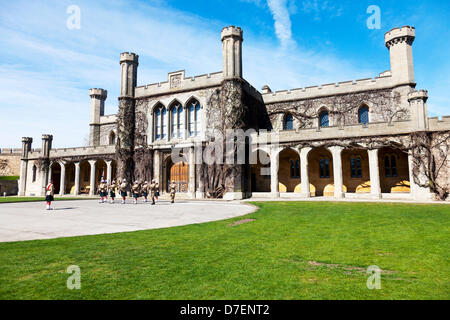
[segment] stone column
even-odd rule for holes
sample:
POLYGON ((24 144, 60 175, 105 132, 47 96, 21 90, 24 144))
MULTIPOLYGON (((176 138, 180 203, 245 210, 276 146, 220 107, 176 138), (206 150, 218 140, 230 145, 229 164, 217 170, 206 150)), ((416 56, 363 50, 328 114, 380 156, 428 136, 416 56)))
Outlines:
POLYGON ((107 166, 107 183, 110 184, 112 180, 112 161, 105 161, 107 166))
POLYGON ((370 181, 371 191, 371 195, 376 198, 379 199, 381 198, 381 188, 380 181, 379 166, 378 153, 378 149, 374 149, 372 150, 368 150, 369 163, 370 181))
POLYGON ((62 160, 61 162, 59 162, 61 168, 60 185, 60 196, 63 196, 65 193, 65 164, 62 160))
POLYGON ((160 189, 162 186, 160 179, 160 169, 161 165, 160 156, 160 152, 159 150, 155 150, 154 153, 154 169, 153 167, 154 174, 154 178, 160 185, 160 189))
POLYGON ((74 162, 75 168, 75 195, 79 195, 80 193, 80 162, 74 162))
POLYGON ((190 147, 189 156, 189 192, 191 197, 194 198, 195 198, 195 181, 196 183, 195 174, 195 151, 194 147, 190 147))
POLYGON ((95 195, 95 180, 96 162, 98 161, 94 160, 89 160, 90 168, 90 188, 89 195, 91 196, 95 195))
POLYGON ((279 168, 279 150, 275 149, 271 149, 270 159, 270 163, 271 181, 271 192, 273 197, 280 197, 279 186, 278 174, 279 168))
POLYGON ((337 146, 334 146, 329 148, 332 154, 333 159, 333 163, 334 185, 335 189, 334 194, 335 198, 343 198, 344 196, 343 183, 343 178, 342 161, 341 156, 342 150, 345 148, 337 146))
POLYGON ((313 149, 309 147, 305 147, 307 148, 303 148, 300 150, 300 154, 301 176, 301 189, 302 195, 303 195, 308 198, 311 197, 310 188, 309 176, 308 167, 309 169, 308 158, 309 152, 313 149))

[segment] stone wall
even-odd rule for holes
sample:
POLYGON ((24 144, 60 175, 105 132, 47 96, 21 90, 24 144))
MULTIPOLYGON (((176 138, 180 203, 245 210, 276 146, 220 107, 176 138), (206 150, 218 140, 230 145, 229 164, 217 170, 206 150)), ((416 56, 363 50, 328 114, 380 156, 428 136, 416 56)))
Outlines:
POLYGON ((20 154, 0 154, 0 176, 19 176, 20 174, 20 162, 21 158, 20 154))

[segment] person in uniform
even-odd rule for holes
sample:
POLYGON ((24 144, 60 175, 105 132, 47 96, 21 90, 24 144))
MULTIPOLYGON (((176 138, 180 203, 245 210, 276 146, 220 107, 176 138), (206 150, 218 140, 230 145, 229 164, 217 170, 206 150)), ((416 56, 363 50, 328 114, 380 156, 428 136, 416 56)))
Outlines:
POLYGON ((159 184, 156 180, 155 183, 155 203, 159 202, 158 201, 159 195, 160 197, 160 191, 159 184))
POLYGON ((51 205, 51 203, 54 199, 54 187, 52 179, 50 179, 48 184, 46 187, 46 210, 52 210, 51 205))
POLYGON ((138 204, 137 203, 139 196, 140 189, 140 185, 138 181, 135 181, 135 182, 132 187, 132 192, 134 200, 134 204, 138 204))
POLYGON ((174 203, 175 196, 176 192, 177 184, 174 182, 176 181, 172 181, 169 187, 171 202, 172 203, 174 203))
POLYGON ((116 187, 116 182, 113 180, 111 184, 110 184, 108 188, 111 200, 110 201, 111 204, 115 203, 114 202, 114 200, 116 196, 116 191, 117 185, 116 187))
POLYGON ((107 198, 107 185, 105 180, 101 180, 99 185, 98 187, 98 191, 101 198, 101 199, 100 203, 104 203, 107 198))
POLYGON ((141 193, 144 198, 143 202, 145 203, 148 202, 148 193, 149 185, 147 181, 145 181, 143 185, 141 187, 141 193))
POLYGON ((151 184, 149 185, 149 189, 152 202, 152 205, 155 205, 155 197, 156 185, 155 180, 152 180, 151 184))
POLYGON ((123 179, 123 180, 119 187, 120 194, 122 198, 122 204, 124 204, 126 203, 127 189, 127 183, 126 179, 123 179))

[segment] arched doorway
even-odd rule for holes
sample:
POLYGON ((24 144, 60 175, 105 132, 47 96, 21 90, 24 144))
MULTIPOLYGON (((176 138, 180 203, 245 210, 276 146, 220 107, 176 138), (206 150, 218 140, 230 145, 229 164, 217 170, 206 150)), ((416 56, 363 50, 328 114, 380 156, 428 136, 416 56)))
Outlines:
POLYGON ((61 178, 61 167, 59 163, 58 162, 54 162, 51 166, 51 178, 53 182, 54 188, 54 192, 55 194, 59 194, 61 189, 61 184, 60 186, 61 178))
POLYGON ((183 158, 184 161, 176 162, 178 163, 173 163, 170 155, 166 161, 166 175, 165 173, 166 178, 164 182, 163 189, 161 189, 169 193, 169 186, 171 181, 175 181, 177 185, 177 192, 187 193, 189 189, 189 166, 186 160, 183 158))
POLYGON ((347 193, 370 193, 371 191, 370 177, 369 164, 368 154, 367 150, 363 149, 358 149, 347 149, 343 150, 341 157, 342 157, 343 175, 343 182, 347 189, 347 193))
POLYGON ((379 150, 378 154, 379 160, 381 192, 384 193, 409 193, 410 191, 409 169, 408 158, 408 154, 398 149, 386 147, 379 150))
POLYGON ((250 189, 252 193, 259 192, 271 192, 271 187, 270 164, 270 158, 269 154, 262 150, 256 150, 251 154, 250 161, 250 168, 251 174, 250 189))
POLYGON ((68 194, 75 194, 75 164, 72 162, 70 162, 66 164, 66 179, 65 192, 63 193, 68 194))
POLYGON ((100 185, 100 180, 106 180, 107 178, 107 166, 105 161, 100 159, 96 163, 95 170, 96 168, 95 179, 95 190, 97 190, 99 183, 100 185))
POLYGON ((322 147, 311 150, 308 156, 308 174, 310 182, 310 188, 314 190, 314 192, 311 192, 311 196, 334 196, 334 188, 333 165, 333 161, 331 152, 323 147, 322 147))
POLYGON ((290 193, 297 192, 299 193, 301 189, 300 170, 300 158, 298 152, 290 148, 287 148, 280 152, 279 157, 279 169, 278 173, 279 187, 279 192, 283 193, 284 192, 290 193))

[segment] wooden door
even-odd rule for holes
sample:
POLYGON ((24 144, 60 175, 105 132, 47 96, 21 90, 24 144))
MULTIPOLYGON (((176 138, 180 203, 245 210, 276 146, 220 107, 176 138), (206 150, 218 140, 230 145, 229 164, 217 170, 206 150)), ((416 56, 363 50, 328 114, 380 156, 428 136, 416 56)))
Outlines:
POLYGON ((171 167, 169 181, 169 185, 171 181, 175 181, 178 186, 177 191, 178 192, 187 192, 188 190, 189 174, 189 166, 187 163, 183 162, 178 162, 180 163, 175 164, 171 167))

